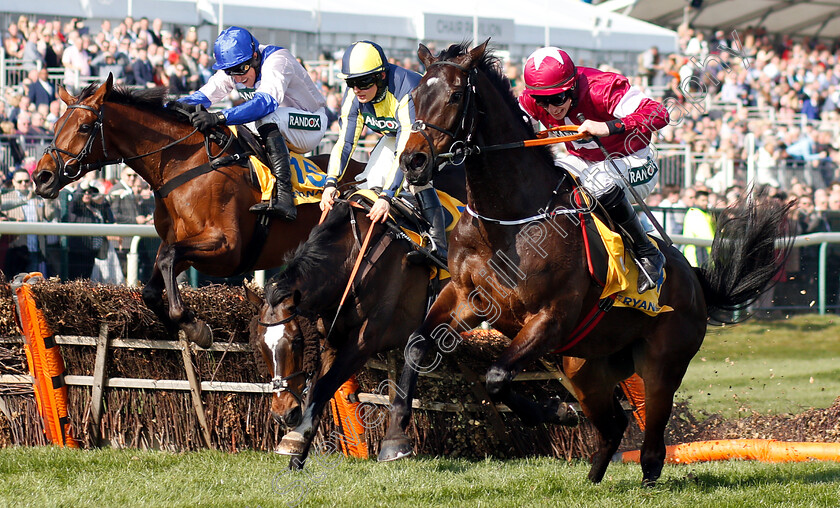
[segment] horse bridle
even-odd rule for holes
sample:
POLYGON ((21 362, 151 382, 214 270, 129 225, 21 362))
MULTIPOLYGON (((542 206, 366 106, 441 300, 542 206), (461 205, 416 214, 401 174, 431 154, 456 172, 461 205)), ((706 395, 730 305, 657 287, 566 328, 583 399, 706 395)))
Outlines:
POLYGON ((45 149, 44 153, 52 158, 58 171, 62 173, 67 179, 74 180, 82 174, 92 170, 97 170, 109 165, 122 164, 132 160, 140 159, 165 150, 182 142, 198 132, 197 127, 188 134, 162 147, 144 154, 109 160, 105 141, 104 128, 104 115, 102 107, 97 109, 85 104, 67 105, 67 110, 80 109, 88 111, 97 116, 93 124, 89 135, 82 149, 76 154, 57 147, 55 141, 69 120, 72 113, 67 114, 49 146, 45 149), (95 141, 97 131, 101 139, 103 155, 107 160, 101 160, 94 163, 82 164, 83 159, 87 158, 95 141), (77 170, 73 175, 69 171, 71 161, 75 161, 77 170), (65 155, 69 157, 66 161, 59 155, 65 155))
MULTIPOLYGON (((302 407, 304 404, 304 399, 308 393, 310 388, 310 384, 315 372, 307 372, 301 369, 283 377, 275 376, 272 380, 272 390, 276 396, 284 392, 290 393, 302 407), (289 381, 302 375, 305 376, 304 387, 299 394, 289 386, 289 381)), ((270 323, 258 321, 258 324, 267 328, 286 324, 300 315, 295 309, 290 315, 278 321, 270 323)), ((303 341, 303 336, 299 334, 293 339, 292 348, 303 341)), ((278 367, 275 365, 275 373, 278 367)))
POLYGON ((473 105, 476 93, 474 80, 479 71, 475 67, 471 69, 450 61, 442 60, 430 64, 429 68, 446 65, 454 67, 466 75, 466 83, 463 89, 464 97, 459 120, 454 132, 434 124, 429 123, 422 120, 417 120, 412 124, 411 131, 420 133, 427 142, 432 156, 431 161, 433 168, 440 170, 442 166, 449 163, 457 165, 463 163, 466 157, 472 153, 469 147, 471 143, 475 127, 477 115, 474 110, 473 105), (447 153, 436 154, 433 141, 426 131, 427 128, 435 130, 451 138, 453 141, 447 153), (466 136, 463 140, 459 139, 461 135, 466 132, 466 136), (445 162, 438 163, 438 159, 445 159, 445 162))

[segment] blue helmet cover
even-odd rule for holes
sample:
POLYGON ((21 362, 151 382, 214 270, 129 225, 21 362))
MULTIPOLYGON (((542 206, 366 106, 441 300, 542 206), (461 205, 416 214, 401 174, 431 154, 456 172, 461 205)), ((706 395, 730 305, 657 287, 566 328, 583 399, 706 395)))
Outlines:
POLYGON ((254 52, 258 50, 259 43, 255 37, 247 30, 236 26, 231 26, 224 30, 217 38, 214 45, 215 62, 212 68, 216 70, 226 69, 246 62, 252 58, 254 52))

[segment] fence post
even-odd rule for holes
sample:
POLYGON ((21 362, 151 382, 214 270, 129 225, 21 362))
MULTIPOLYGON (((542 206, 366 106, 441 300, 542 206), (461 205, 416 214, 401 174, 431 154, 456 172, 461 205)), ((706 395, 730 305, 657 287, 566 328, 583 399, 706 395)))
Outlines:
POLYGON ((184 365, 190 388, 190 392, 197 419, 206 445, 209 449, 213 449, 210 433, 201 396, 201 388, 192 363, 192 352, 188 341, 184 332, 179 330, 179 338, 184 365))
POLYGON ((110 343, 108 323, 103 322, 100 326, 99 335, 96 342, 96 352, 91 400, 91 407, 92 433, 94 446, 98 447, 102 445, 101 424, 101 420, 103 412, 103 405, 105 381, 107 370, 107 360, 108 350, 110 343))
POLYGON ((826 309, 826 272, 827 248, 828 244, 824 242, 820 244, 818 266, 818 303, 819 315, 825 315, 826 309))
POLYGON ((131 241, 129 253, 127 254, 126 283, 127 286, 132 287, 137 285, 139 277, 139 253, 138 255, 139 243, 142 237, 134 236, 131 241))
POLYGON ((6 90, 6 61, 5 48, 0 46, 0 90, 6 90))
POLYGON ((690 144, 686 144, 685 149, 685 155, 684 174, 683 187, 692 187, 694 182, 692 158, 693 156, 690 144))

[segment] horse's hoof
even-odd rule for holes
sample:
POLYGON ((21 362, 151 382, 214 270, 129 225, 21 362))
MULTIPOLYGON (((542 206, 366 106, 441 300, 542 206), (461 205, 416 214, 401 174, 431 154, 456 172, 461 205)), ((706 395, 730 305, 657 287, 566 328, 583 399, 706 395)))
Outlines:
POLYGON ((297 456, 302 455, 305 447, 306 441, 304 437, 301 433, 295 431, 291 431, 284 436, 274 452, 282 455, 297 456))
POLYGON ((202 321, 196 321, 196 322, 186 326, 185 331, 188 339, 199 347, 206 349, 211 347, 214 339, 212 331, 206 323, 202 321))
POLYGON ((555 412, 556 421, 553 423, 567 427, 576 427, 580 422, 580 417, 571 404, 565 402, 561 402, 557 405, 557 409, 555 412))
POLYGON ((383 440, 381 444, 381 448, 378 457, 378 462, 385 462, 398 460, 413 455, 413 447, 411 442, 408 438, 403 436, 398 438, 383 440))

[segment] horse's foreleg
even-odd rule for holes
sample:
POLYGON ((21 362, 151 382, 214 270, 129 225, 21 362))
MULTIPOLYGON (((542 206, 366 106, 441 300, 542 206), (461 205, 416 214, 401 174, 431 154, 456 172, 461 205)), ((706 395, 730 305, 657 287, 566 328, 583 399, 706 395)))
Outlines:
POLYGON ((336 360, 331 367, 316 383, 308 399, 301 423, 292 431, 285 435, 278 446, 276 452, 285 455, 299 456, 291 462, 290 467, 302 467, 318 428, 320 420, 326 405, 342 384, 361 368, 370 357, 372 352, 368 350, 359 350, 357 346, 361 341, 354 341, 352 335, 349 341, 345 341, 346 346, 339 349, 336 353, 336 360))
POLYGON ((507 405, 525 424, 530 426, 542 423, 552 423, 573 426, 578 422, 577 415, 571 407, 557 398, 553 398, 541 404, 519 394, 512 389, 511 382, 518 372, 541 356, 549 352, 546 338, 559 335, 558 325, 552 313, 546 312, 529 320, 498 359, 487 372, 486 381, 487 390, 493 400, 507 405))
POLYGON ((177 324, 170 319, 168 308, 163 299, 164 279, 158 263, 156 260, 150 279, 144 287, 142 293, 143 300, 146 306, 151 309, 167 329, 171 335, 177 330, 177 324))
POLYGON ((187 339, 201 347, 206 348, 212 346, 213 339, 212 332, 207 324, 196 318, 193 312, 184 305, 177 282, 177 276, 185 269, 179 265, 178 249, 176 245, 162 244, 159 250, 155 266, 155 272, 159 271, 167 292, 167 298, 169 306, 168 313, 169 320, 177 325, 186 335, 187 339))
MULTIPOLYGON (((411 455, 413 451, 413 446, 406 433, 411 415, 411 408, 418 375, 435 370, 443 359, 442 354, 452 351, 460 339, 459 332, 464 331, 454 328, 457 324, 450 314, 452 309, 457 308, 458 298, 454 287, 450 283, 440 294, 420 328, 411 335, 405 348, 405 362, 390 413, 388 428, 385 436, 382 441, 378 461, 392 461, 411 455), (434 346, 438 346, 433 359, 425 359, 426 355, 434 346)), ((469 326, 475 326, 481 318, 474 315, 459 315, 459 321, 469 326)))
POLYGON ((592 464, 588 477, 594 484, 601 481, 612 458, 619 446, 628 423, 626 415, 614 391, 617 384, 622 378, 621 374, 614 372, 609 365, 607 359, 587 360, 565 357, 564 362, 564 372, 575 388, 575 394, 585 415, 596 428, 599 434, 598 447, 592 458, 592 464))

